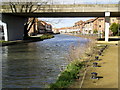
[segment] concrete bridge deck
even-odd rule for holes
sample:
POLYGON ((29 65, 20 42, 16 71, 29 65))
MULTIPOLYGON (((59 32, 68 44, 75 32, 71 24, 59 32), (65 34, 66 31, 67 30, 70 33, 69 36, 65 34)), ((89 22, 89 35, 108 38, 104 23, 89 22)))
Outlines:
MULTIPOLYGON (((39 6, 37 10, 35 12, 31 13, 21 12, 20 9, 21 5, 16 5, 17 9, 17 13, 14 13, 14 15, 26 16, 33 17, 33 16, 36 17, 104 17, 105 14, 103 13, 107 11, 110 12, 111 12, 111 17, 116 17, 120 16, 119 10, 120 6, 117 4, 72 4, 74 5, 70 4, 72 5, 43 5, 39 6)), ((13 14, 11 10, 9 5, 2 5, 2 9, 0 11, 2 13, 11 13, 13 14)), ((38 6, 36 5, 34 5, 33 8, 33 10, 38 6)))

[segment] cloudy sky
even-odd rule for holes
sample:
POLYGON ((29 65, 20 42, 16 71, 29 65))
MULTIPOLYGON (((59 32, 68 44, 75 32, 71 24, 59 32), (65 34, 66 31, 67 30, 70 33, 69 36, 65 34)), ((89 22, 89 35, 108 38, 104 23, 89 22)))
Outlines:
POLYGON ((75 22, 82 20, 85 21, 89 19, 95 18, 96 17, 91 17, 87 18, 83 17, 84 18, 77 18, 73 17, 75 18, 39 18, 39 20, 42 20, 47 22, 48 23, 52 24, 53 28, 55 28, 68 27, 73 26, 75 22))

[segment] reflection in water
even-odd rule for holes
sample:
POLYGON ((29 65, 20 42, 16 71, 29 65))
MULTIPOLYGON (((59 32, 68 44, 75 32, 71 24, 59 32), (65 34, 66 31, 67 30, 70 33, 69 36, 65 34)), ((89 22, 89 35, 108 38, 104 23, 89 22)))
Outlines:
POLYGON ((49 39, 42 41, 29 43, 21 44, 17 45, 9 46, 2 47, 2 67, 3 87, 8 88, 41 88, 45 87, 49 84, 55 82, 57 77, 60 72, 59 67, 64 64, 67 63, 66 56, 68 54, 68 50, 71 44, 76 46, 79 40, 83 45, 86 41, 87 43, 87 39, 66 35, 55 35, 55 38, 49 39))

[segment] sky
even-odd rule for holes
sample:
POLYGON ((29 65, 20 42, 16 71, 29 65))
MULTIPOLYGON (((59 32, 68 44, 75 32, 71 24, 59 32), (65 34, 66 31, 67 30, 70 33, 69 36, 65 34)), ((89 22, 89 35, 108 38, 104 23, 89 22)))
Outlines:
POLYGON ((82 20, 83 21, 87 21, 85 20, 96 18, 94 17, 85 18, 87 17, 78 18, 74 18, 76 17, 72 18, 37 18, 40 20, 46 21, 48 23, 52 24, 53 28, 55 28, 68 27, 73 26, 75 22, 82 20))
MULTIPOLYGON (((41 20, 46 21, 48 21, 48 23, 52 24, 54 28, 68 27, 73 26, 75 22, 82 20, 85 21, 89 19, 90 19, 92 18, 87 18, 83 17, 85 18, 41 18, 41 20)), ((119 1, 120 3, 120 0, 47 0, 48 1, 50 2, 48 3, 59 4, 118 4, 119 1)), ((42 0, 45 1, 46 1, 46 0, 42 0)))

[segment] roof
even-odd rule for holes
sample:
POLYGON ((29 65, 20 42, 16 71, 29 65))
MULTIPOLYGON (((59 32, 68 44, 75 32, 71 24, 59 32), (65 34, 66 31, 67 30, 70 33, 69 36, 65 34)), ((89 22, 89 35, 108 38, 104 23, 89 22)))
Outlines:
POLYGON ((90 19, 85 22, 86 23, 94 22, 96 19, 99 19, 97 18, 93 19, 90 19))
POLYGON ((39 22, 43 25, 52 25, 47 23, 47 22, 41 20, 37 21, 39 22))
POLYGON ((85 22, 81 20, 77 22, 74 24, 77 25, 75 24, 80 25, 84 23, 85 22))

